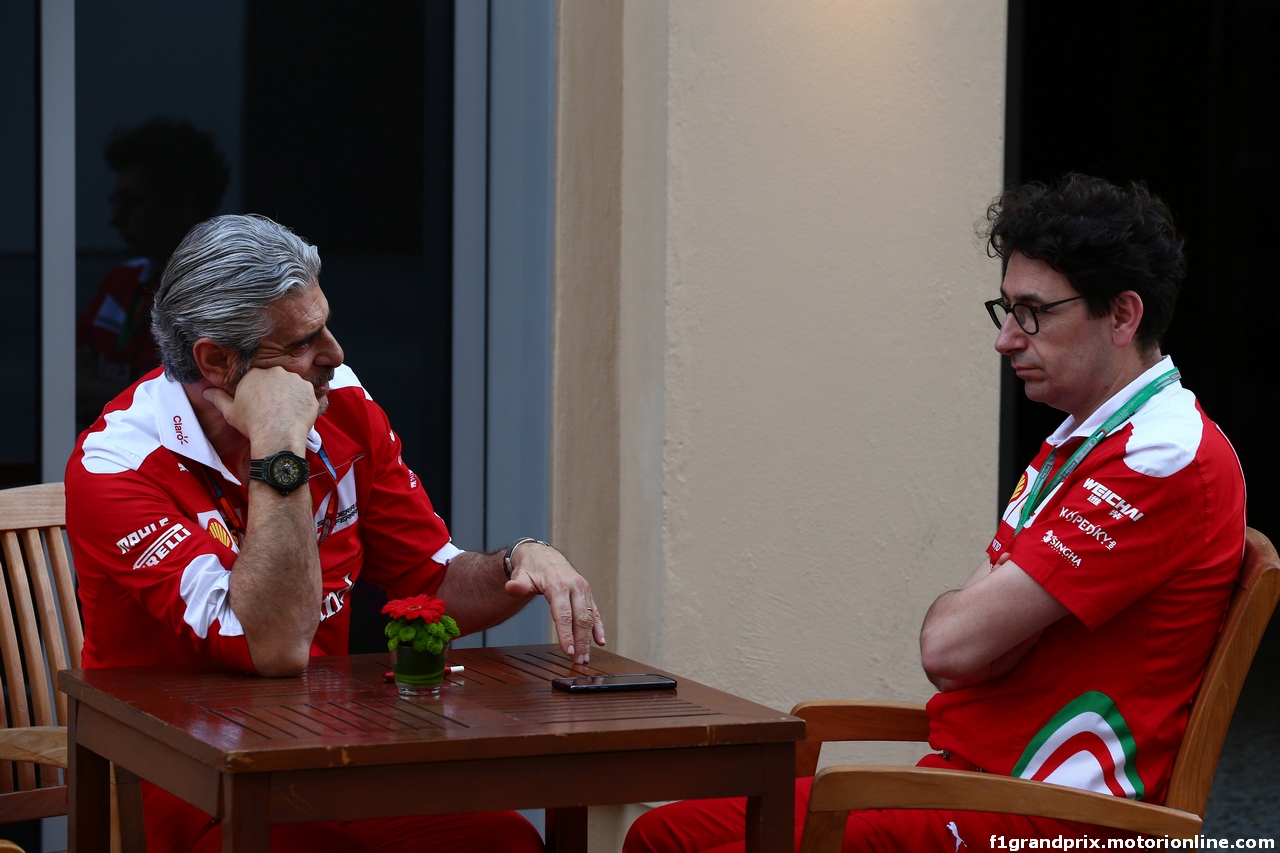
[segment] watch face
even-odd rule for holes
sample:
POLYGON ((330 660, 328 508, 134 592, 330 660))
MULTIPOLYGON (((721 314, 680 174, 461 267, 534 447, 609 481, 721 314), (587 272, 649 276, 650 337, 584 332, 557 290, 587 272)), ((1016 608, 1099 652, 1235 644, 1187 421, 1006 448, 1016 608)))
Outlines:
POLYGON ((272 462, 270 470, 270 480, 282 487, 288 488, 296 485, 301 480, 302 474, 300 466, 294 458, 284 456, 275 458, 272 462))

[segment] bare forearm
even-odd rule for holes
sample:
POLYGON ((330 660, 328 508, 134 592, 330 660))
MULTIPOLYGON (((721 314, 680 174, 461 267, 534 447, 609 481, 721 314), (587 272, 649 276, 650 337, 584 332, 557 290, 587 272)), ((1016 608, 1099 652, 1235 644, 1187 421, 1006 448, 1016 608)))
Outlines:
POLYGON ((1066 615, 1068 610, 1013 562, 1006 559, 993 568, 979 570, 963 588, 945 593, 934 602, 925 618, 920 639, 922 665, 931 682, 943 689, 981 683, 1007 674, 1031 651, 1044 628, 1066 615))
POLYGON ((941 693, 986 682, 1003 676, 1012 671, 1017 665, 1031 650, 1040 637, 1041 631, 1035 634, 994 660, 958 677, 950 678, 937 674, 926 672, 928 678, 941 693))
POLYGON ((306 666, 313 637, 318 627, 323 589, 309 495, 305 488, 284 497, 265 484, 254 482, 250 486, 250 512, 243 546, 230 577, 230 605, 242 624, 256 670, 263 676, 295 675, 306 666))
POLYGON ((533 598, 540 595, 546 598, 560 648, 576 662, 589 663, 592 640, 602 646, 606 641, 603 620, 595 603, 588 583, 555 547, 526 538, 511 547, 512 572, 509 579, 503 569, 504 552, 489 554, 465 552, 453 560, 438 591, 450 613, 458 622, 464 633, 479 630, 502 621, 518 611, 533 598))
POLYGON ((532 592, 522 597, 512 597, 504 590, 507 580, 502 566, 503 552, 488 554, 479 552, 463 551, 450 562, 437 594, 445 601, 448 614, 456 620, 463 634, 475 633, 503 622, 522 609, 537 594, 532 592))

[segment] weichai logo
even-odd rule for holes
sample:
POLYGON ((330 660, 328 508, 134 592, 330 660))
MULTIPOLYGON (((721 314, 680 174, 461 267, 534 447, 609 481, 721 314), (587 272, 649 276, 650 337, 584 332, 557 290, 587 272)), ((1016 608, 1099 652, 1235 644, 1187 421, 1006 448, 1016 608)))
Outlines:
POLYGON ((1096 506, 1104 503, 1113 508, 1112 517, 1117 518, 1127 517, 1134 521, 1141 519, 1144 513, 1100 482, 1087 477, 1082 485, 1089 494, 1087 501, 1096 506))
POLYGON ((1127 723, 1110 697, 1098 691, 1088 691, 1065 705, 1032 739, 1013 768, 1012 776, 1058 784, 1135 800, 1143 800, 1146 788, 1136 769, 1136 742, 1127 723))

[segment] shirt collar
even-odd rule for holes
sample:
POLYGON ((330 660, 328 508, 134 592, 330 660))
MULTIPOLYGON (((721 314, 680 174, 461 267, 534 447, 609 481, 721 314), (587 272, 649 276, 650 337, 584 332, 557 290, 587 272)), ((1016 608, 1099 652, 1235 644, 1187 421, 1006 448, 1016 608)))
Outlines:
MULTIPOLYGON (((155 390, 156 433, 162 446, 175 454, 215 470, 227 480, 238 485, 243 485, 236 475, 227 468, 212 446, 202 428, 182 384, 162 374, 155 390)), ((306 441, 308 452, 318 453, 323 441, 314 426, 309 432, 306 441)))
MULTIPOLYGON (((1069 416, 1046 441, 1053 447, 1058 447, 1073 438, 1087 438, 1128 401, 1148 384, 1174 367, 1171 357, 1167 355, 1106 401, 1083 422, 1077 425, 1073 416, 1069 416)), ((1182 387, 1180 381, 1175 381, 1151 399, 1154 400, 1166 394, 1173 393, 1182 387)))

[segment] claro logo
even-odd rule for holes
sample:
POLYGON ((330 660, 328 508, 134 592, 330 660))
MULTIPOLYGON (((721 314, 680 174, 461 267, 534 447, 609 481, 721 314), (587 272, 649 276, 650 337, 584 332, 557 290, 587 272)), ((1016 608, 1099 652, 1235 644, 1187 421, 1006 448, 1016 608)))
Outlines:
POLYGON ((188 439, 183 430, 182 418, 176 414, 173 418, 173 422, 177 439, 183 445, 188 444, 188 439))
POLYGON ((170 554, 181 542, 190 537, 191 533, 181 522, 176 522, 169 528, 150 546, 140 556, 132 568, 136 569, 145 566, 152 566, 157 564, 170 554))

